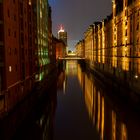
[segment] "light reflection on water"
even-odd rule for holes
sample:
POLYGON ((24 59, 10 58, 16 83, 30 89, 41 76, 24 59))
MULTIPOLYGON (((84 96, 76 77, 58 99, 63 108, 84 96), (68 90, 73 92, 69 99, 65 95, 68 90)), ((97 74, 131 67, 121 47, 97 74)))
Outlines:
MULTIPOLYGON (((135 114, 133 116, 133 112, 124 112, 126 111, 120 108, 120 106, 124 103, 120 103, 121 101, 116 100, 115 107, 113 101, 109 96, 107 92, 95 78, 88 72, 83 72, 79 64, 76 63, 76 61, 67 61, 66 64, 66 72, 65 83, 70 83, 68 82, 74 83, 77 77, 81 90, 78 92, 82 94, 83 98, 82 98, 86 107, 90 121, 91 124, 92 122, 93 127, 95 127, 99 135, 101 140, 138 140, 140 139, 139 132, 140 134, 139 120, 137 120, 135 114), (75 76, 75 79, 71 79, 72 76, 75 76)), ((75 86, 76 87, 73 86, 72 88, 73 92, 80 90, 75 86)), ((71 85, 65 84, 66 90, 71 85)), ((68 104, 74 107, 74 104, 71 102, 68 104)), ((60 101, 62 102, 66 99, 64 98, 60 101)), ((59 101, 59 96, 58 98, 58 103, 59 101)), ((74 95, 73 98, 75 98, 74 95)))
POLYGON ((24 122, 24 124, 19 127, 14 125, 19 124, 19 120, 23 117, 20 116, 27 112, 30 104, 33 99, 31 98, 25 102, 25 105, 21 105, 17 112, 13 113, 11 117, 5 119, 7 123, 0 123, 0 138, 4 140, 4 137, 8 136, 13 129, 19 128, 13 140, 20 139, 20 140, 24 139, 29 140, 31 139, 38 140, 94 140, 140 140, 140 125, 139 114, 130 110, 128 106, 121 99, 111 98, 114 92, 110 86, 110 91, 105 88, 106 86, 89 72, 82 69, 77 61, 71 60, 73 61, 66 61, 65 69, 60 72, 57 82, 54 82, 50 91, 46 91, 45 93, 48 97, 43 98, 35 107, 34 111, 30 115, 24 122))

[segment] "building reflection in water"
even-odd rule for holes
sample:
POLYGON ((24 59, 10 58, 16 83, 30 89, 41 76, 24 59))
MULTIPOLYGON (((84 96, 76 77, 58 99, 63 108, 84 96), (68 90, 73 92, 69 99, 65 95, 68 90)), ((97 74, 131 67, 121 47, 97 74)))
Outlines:
POLYGON ((53 88, 50 88, 52 89, 46 91, 43 96, 37 99, 39 100, 35 99, 38 97, 32 95, 29 97, 15 108, 16 109, 12 112, 2 120, 0 120, 0 139, 3 140, 47 140, 53 140, 53 127, 55 112, 56 107, 57 103, 57 81, 53 82, 53 88))
POLYGON ((66 81, 67 81, 65 73, 65 71, 61 71, 61 73, 59 75, 57 85, 57 89, 59 90, 63 90, 64 94, 65 93, 66 85, 66 81))
POLYGON ((59 75, 57 85, 57 89, 61 91, 63 90, 64 95, 66 92, 67 78, 68 74, 69 76, 73 76, 77 75, 77 61, 69 60, 66 61, 65 62, 64 60, 63 65, 66 65, 66 67, 64 66, 65 69, 62 70, 59 75))
MULTIPOLYGON (((106 92, 94 77, 88 72, 82 72, 79 64, 78 66, 78 79, 80 84, 83 89, 83 93, 85 97, 85 102, 89 117, 94 126, 96 126, 97 130, 100 135, 101 140, 139 140, 140 138, 139 134, 140 132, 139 120, 136 121, 135 119, 135 115, 126 113, 121 113, 122 111, 119 107, 115 106, 115 108, 110 98, 105 94, 107 94, 106 92), (84 86, 83 84, 84 82, 84 86)), ((120 102, 116 103, 119 104, 119 103, 120 102)))
POLYGON ((73 76, 76 75, 77 75, 77 61, 69 60, 67 60, 66 63, 66 75, 72 76, 73 74, 73 76))
MULTIPOLYGON (((80 92, 77 90, 75 91, 84 94, 82 96, 87 110, 90 121, 97 131, 100 136, 100 140, 139 140, 140 138, 139 134, 140 134, 140 125, 139 115, 137 118, 133 113, 124 111, 126 110, 120 107, 120 101, 113 100, 109 97, 110 93, 107 97, 107 92, 101 82, 96 79, 90 72, 86 72, 82 70, 79 64, 77 64, 77 61, 66 61, 66 69, 61 72, 58 78, 58 81, 53 84, 51 91, 47 91, 47 97, 42 99, 40 103, 35 106, 35 109, 26 121, 24 115, 29 112, 29 108, 34 101, 34 97, 30 97, 19 109, 8 118, 6 118, 5 122, 0 122, 0 138, 5 140, 12 136, 12 132, 13 134, 16 130, 19 123, 19 118, 23 120, 25 124, 20 128, 13 140, 20 139, 20 140, 24 139, 29 140, 33 139, 42 140, 48 139, 49 140, 53 140, 54 134, 53 135, 54 129, 54 121, 56 116, 55 112, 57 104, 57 94, 59 90, 68 90, 68 83, 71 85, 71 83, 66 81, 75 79, 75 75, 78 78, 81 88, 80 92)), ((76 99, 76 106, 74 106, 73 98, 68 97, 67 103, 70 109, 77 108, 82 110, 81 106, 77 106, 80 104, 76 99)), ((75 115, 69 114, 71 110, 67 110, 70 117, 69 119, 75 115)), ((84 122, 81 120, 79 127, 81 127, 81 123, 83 122, 83 126, 86 121, 84 118, 84 122)), ((59 123, 64 123, 63 121, 59 123)), ((74 82, 73 88, 75 84, 74 82)), ((84 108, 84 104, 82 107, 84 108)), ((64 133, 64 129, 62 132, 64 133)), ((76 127, 77 129, 77 126, 73 126, 76 127)), ((78 98, 80 97, 76 96, 78 98)), ((78 118, 79 120, 79 115, 78 118)), ((75 121, 74 124, 75 125, 75 121)))

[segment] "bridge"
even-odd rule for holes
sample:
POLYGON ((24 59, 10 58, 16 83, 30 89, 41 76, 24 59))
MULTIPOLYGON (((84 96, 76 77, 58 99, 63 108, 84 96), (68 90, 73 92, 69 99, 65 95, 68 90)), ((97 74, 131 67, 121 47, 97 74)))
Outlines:
POLYGON ((71 52, 73 53, 68 53, 66 56, 61 58, 60 56, 59 59, 60 60, 85 60, 85 58, 83 57, 79 57, 75 54, 77 53, 71 52))
POLYGON ((85 58, 75 57, 66 57, 62 58, 59 58, 59 60, 85 60, 85 58))

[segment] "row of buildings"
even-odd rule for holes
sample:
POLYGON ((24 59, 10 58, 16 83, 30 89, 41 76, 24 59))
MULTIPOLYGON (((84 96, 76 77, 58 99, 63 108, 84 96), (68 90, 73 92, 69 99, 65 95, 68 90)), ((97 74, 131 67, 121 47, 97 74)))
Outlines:
POLYGON ((112 3, 112 12, 110 16, 107 16, 107 18, 100 22, 95 22, 91 25, 89 27, 84 34, 84 39, 80 41, 76 44, 76 49, 77 55, 81 57, 85 57, 85 59, 90 68, 101 72, 105 75, 110 76, 115 80, 119 81, 119 83, 124 83, 129 86, 133 88, 135 91, 139 93, 140 89, 139 82, 140 84, 140 1, 138 0, 113 0, 112 3))
POLYGON ((49 5, 47 0, 0 0, 0 112, 4 111, 8 111, 10 110, 29 93, 31 92, 37 82, 44 80, 49 73, 55 66, 56 59, 55 52, 55 47, 53 48, 51 12, 51 9, 49 5))

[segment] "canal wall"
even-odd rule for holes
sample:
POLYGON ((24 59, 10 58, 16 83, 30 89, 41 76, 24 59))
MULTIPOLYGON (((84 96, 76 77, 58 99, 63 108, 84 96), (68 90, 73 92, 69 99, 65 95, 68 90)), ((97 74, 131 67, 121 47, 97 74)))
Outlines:
POLYGON ((8 140, 12 138, 13 136, 17 131, 19 126, 25 121, 26 121, 28 116, 37 108, 40 102, 41 104, 42 100, 46 99, 46 103, 50 98, 50 96, 54 96, 52 92, 53 91, 50 91, 51 88, 55 90, 57 89, 56 86, 57 75, 57 71, 56 69, 52 71, 51 70, 47 77, 43 78, 45 79, 39 83, 36 83, 36 85, 28 95, 26 95, 24 99, 23 99, 14 106, 11 110, 3 112, 0 117, 0 135, 1 139, 8 140))
MULTIPOLYGON (((18 98, 14 96, 9 97, 9 94, 6 94, 6 90, 2 95, 1 93, 0 98, 2 98, 1 102, 0 103, 0 120, 1 120, 15 110, 15 108, 21 104, 31 96, 35 99, 37 99, 41 97, 44 92, 45 91, 50 87, 56 78, 57 74, 57 70, 55 65, 54 69, 50 70, 46 76, 40 81, 35 82, 34 87, 28 92, 24 93, 24 95, 21 95, 21 93, 18 97, 20 98, 18 98)), ((31 103, 32 104, 34 104, 33 99, 31 103)), ((16 93, 16 95, 18 94, 20 93, 16 93)))

